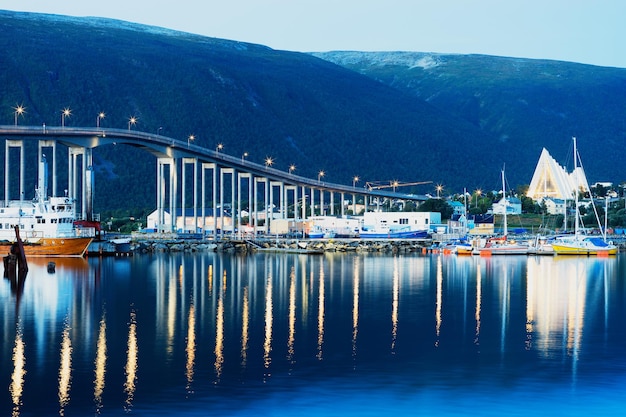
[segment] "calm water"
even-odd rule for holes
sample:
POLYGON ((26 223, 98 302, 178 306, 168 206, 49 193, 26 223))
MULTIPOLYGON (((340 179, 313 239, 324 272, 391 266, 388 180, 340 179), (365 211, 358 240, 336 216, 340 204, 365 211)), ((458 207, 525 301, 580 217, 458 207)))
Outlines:
POLYGON ((0 361, 0 415, 29 416, 135 415, 140 416, 332 416, 435 415, 439 416, 618 415, 626 408, 626 254, 611 258, 493 257, 456 257, 452 255, 265 255, 179 254, 114 259, 58 260, 55 274, 46 272, 47 261, 30 260, 30 271, 22 290, 15 289, 6 278, 0 286, 2 344, 0 361))

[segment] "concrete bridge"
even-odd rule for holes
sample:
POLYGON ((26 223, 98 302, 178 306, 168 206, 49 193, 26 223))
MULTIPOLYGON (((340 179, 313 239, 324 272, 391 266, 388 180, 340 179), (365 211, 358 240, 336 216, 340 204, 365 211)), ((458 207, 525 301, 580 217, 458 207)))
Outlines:
POLYGON ((250 222, 256 234, 259 230, 267 231, 274 216, 273 207, 278 207, 279 216, 287 220, 290 211, 286 208, 293 206, 293 220, 303 220, 307 218, 307 204, 311 209, 312 214, 317 201, 324 208, 325 198, 329 198, 330 215, 344 215, 345 195, 352 195, 353 212, 356 212, 356 196, 363 196, 366 203, 370 200, 379 202, 384 198, 420 202, 427 198, 422 195, 404 194, 386 190, 357 188, 356 183, 345 185, 325 182, 322 177, 311 179, 271 167, 271 162, 260 164, 249 161, 244 156, 236 157, 214 150, 196 146, 190 138, 184 141, 160 135, 133 130, 90 127, 0 126, 0 138, 5 139, 5 176, 4 199, 6 206, 11 198, 10 194, 11 174, 9 167, 9 153, 16 148, 20 151, 19 191, 19 199, 24 199, 25 141, 38 141, 38 162, 42 159, 45 150, 52 150, 52 195, 57 196, 57 143, 68 147, 68 174, 67 195, 76 201, 80 211, 76 217, 93 220, 93 193, 94 177, 92 167, 92 150, 100 146, 126 144, 142 149, 156 156, 156 203, 158 220, 156 226, 158 232, 175 232, 175 220, 167 224, 165 220, 165 209, 169 210, 174 220, 178 207, 193 209, 193 214, 185 218, 185 210, 182 211, 184 230, 195 232, 199 228, 204 233, 212 232, 214 236, 229 230, 233 233, 242 219, 242 197, 249 202, 250 222), (193 169, 193 202, 185 201, 187 183, 185 172, 187 168, 193 169), (222 208, 229 204, 232 208, 233 220, 226 226, 222 208), (211 193, 208 207, 213 208, 213 224, 206 224, 207 193, 211 193), (334 212, 336 194, 340 196, 340 213, 334 212), (260 219, 264 219, 264 227, 257 226, 260 219), (191 219, 194 223, 185 227, 191 219), (258 201, 262 194, 262 204, 258 201), (230 195, 224 195, 230 189, 230 195))

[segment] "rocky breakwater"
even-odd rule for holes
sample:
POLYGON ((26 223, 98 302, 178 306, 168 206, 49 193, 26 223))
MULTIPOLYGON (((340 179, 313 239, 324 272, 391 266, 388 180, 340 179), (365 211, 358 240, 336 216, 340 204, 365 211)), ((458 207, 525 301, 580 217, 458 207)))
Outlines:
POLYGON ((200 252, 224 252, 241 253, 262 251, 287 252, 368 252, 395 253, 423 252, 431 242, 411 240, 373 240, 351 239, 332 239, 316 240, 266 239, 268 240, 240 241, 223 240, 219 241, 183 240, 156 240, 152 241, 144 240, 136 242, 133 246, 134 251, 140 253, 158 253, 181 252, 189 253, 200 252))

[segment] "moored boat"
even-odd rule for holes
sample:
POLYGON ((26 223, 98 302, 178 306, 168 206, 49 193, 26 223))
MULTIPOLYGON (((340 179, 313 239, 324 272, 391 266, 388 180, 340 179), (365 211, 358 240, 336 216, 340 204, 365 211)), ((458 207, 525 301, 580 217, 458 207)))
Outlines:
MULTIPOLYGON (((606 233, 602 238, 595 236, 588 236, 581 233, 580 218, 580 214, 578 211, 578 189, 574 190, 575 200, 575 226, 574 235, 567 236, 555 239, 551 245, 556 255, 594 255, 598 256, 615 255, 618 251, 618 247, 611 242, 606 242, 606 233)), ((576 175, 576 186, 578 187, 582 182, 578 177, 579 174, 578 163, 579 158, 576 145, 576 138, 573 138, 574 160, 574 172, 576 175)), ((596 212, 596 220, 600 223, 596 212)))
POLYGON ((19 227, 20 235, 23 241, 24 253, 28 256, 84 256, 95 234, 94 228, 83 228, 77 229, 74 224, 75 219, 74 208, 74 201, 68 197, 47 197, 47 170, 45 156, 39 164, 39 174, 38 183, 33 200, 17 200, 2 204, 0 208, 0 250, 4 249, 8 252, 15 239, 14 227, 19 227))

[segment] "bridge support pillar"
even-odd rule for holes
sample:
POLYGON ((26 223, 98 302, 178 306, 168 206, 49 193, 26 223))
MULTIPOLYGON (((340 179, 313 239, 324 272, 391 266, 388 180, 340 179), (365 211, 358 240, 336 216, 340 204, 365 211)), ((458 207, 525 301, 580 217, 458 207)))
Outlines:
POLYGON ((243 229, 242 220, 243 216, 242 213, 243 209, 242 204, 242 180, 248 178, 248 226, 250 223, 251 218, 252 184, 252 175, 249 173, 243 173, 239 172, 237 176, 238 187, 237 194, 237 203, 236 212, 233 207, 233 213, 236 213, 237 222, 237 226, 239 233, 240 238, 243 238, 243 229))
MULTIPOLYGON (((24 187, 25 179, 24 180, 25 172, 25 161, 24 144, 22 140, 5 140, 5 190, 4 194, 5 198, 5 204, 7 207, 10 200, 10 166, 9 162, 10 158, 10 148, 19 148, 20 150, 19 185, 19 200, 23 202, 25 189, 24 187)), ((40 160, 36 163, 39 164, 40 160)))
POLYGON ((45 148, 51 148, 52 152, 52 189, 51 196, 58 196, 57 191, 57 163, 56 140, 39 140, 38 147, 38 161, 41 161, 44 155, 43 150, 45 148))

